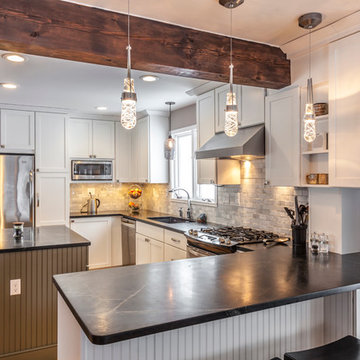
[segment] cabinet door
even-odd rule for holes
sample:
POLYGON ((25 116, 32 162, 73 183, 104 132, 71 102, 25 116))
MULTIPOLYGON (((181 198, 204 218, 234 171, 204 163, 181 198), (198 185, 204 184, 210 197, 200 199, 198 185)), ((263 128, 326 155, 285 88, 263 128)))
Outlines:
POLYGON ((247 86, 242 86, 241 97, 241 104, 242 102, 241 110, 242 114, 241 119, 241 127, 245 127, 254 125, 264 123, 265 117, 265 89, 257 87, 247 86))
POLYGON ((279 92, 266 98, 266 115, 265 119, 266 137, 266 180, 270 185, 277 186, 298 186, 300 183, 300 91, 298 87, 279 92))
POLYGON ((11 110, 1 110, 1 117, 0 152, 25 152, 29 153, 34 151, 34 112, 11 110))
POLYGON ((62 114, 46 113, 36 113, 36 163, 37 169, 41 172, 67 172, 67 130, 68 122, 66 115, 62 114))
MULTIPOLYGON (((198 149, 211 138, 215 133, 215 91, 211 91, 198 97, 197 100, 197 118, 198 140, 198 149)), ((214 184, 216 179, 216 161, 212 159, 206 159, 202 160, 197 160, 197 180, 198 184, 214 184)))
POLYGON ((150 244, 151 240, 143 235, 137 233, 136 236, 136 265, 142 264, 146 264, 151 262, 150 248, 150 244))
POLYGON ((93 155, 92 150, 92 120, 76 119, 72 118, 69 122, 69 154, 70 158, 88 158, 93 155))
POLYGON ((329 182, 332 186, 351 187, 360 187, 360 144, 359 140, 360 134, 360 75, 359 71, 360 55, 360 32, 330 44, 329 89, 330 108, 329 129, 329 182))
POLYGON ((153 239, 151 239, 150 244, 150 262, 153 263, 160 262, 164 261, 164 243, 153 239))
MULTIPOLYGON (((215 133, 224 132, 225 118, 225 111, 226 107, 227 93, 231 90, 228 84, 215 89, 215 133)), ((236 94, 236 99, 238 107, 239 113, 239 122, 241 123, 241 86, 235 84, 233 88, 236 94)))
POLYGON ((149 116, 139 120, 136 127, 135 136, 135 140, 133 144, 135 148, 133 146, 133 154, 135 157, 132 162, 137 168, 137 172, 136 181, 143 183, 147 183, 149 180, 149 116))
POLYGON ((177 260, 184 259, 188 256, 186 256, 186 251, 172 246, 171 245, 165 244, 164 257, 164 261, 172 261, 177 260))
POLYGON ((91 244, 89 247, 89 268, 92 269, 106 267, 111 266, 111 218, 101 217, 102 218, 82 219, 75 219, 71 221, 71 229, 91 242, 91 244))
POLYGON ((132 164, 132 132, 135 130, 128 130, 124 128, 120 123, 116 123, 116 180, 119 182, 131 182, 132 180, 131 174, 132 164))
POLYGON ((59 225, 67 225, 69 217, 69 207, 68 203, 69 199, 68 186, 68 179, 66 173, 36 173, 36 195, 35 199, 36 209, 36 226, 59 225))
POLYGON ((93 129, 92 133, 93 137, 93 148, 92 155, 97 158, 108 159, 113 159, 115 156, 115 145, 114 141, 115 139, 115 135, 114 122, 110 121, 93 121, 93 129))

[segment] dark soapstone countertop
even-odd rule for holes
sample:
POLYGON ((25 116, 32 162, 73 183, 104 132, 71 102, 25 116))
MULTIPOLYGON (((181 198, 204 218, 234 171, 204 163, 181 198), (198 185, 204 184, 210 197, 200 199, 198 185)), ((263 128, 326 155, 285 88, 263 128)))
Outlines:
POLYGON ((149 217, 174 216, 168 214, 147 210, 142 210, 137 214, 133 214, 127 210, 111 210, 107 211, 99 211, 95 214, 91 214, 76 212, 70 212, 70 219, 83 218, 101 217, 112 216, 121 216, 130 219, 143 222, 177 232, 182 233, 186 232, 190 229, 200 229, 201 227, 212 226, 216 226, 217 224, 208 223, 206 224, 200 224, 196 222, 190 222, 171 224, 164 223, 157 221, 149 219, 149 217))
POLYGON ((311 254, 300 257, 295 257, 290 246, 274 246, 252 252, 188 259, 176 261, 115 268, 54 276, 54 281, 57 288, 91 342, 95 344, 106 344, 237 315, 324 296, 340 292, 351 291, 360 288, 360 253, 348 255, 329 254, 316 256, 311 254))
POLYGON ((24 228, 24 235, 22 240, 15 240, 13 237, 14 230, 10 228, 0 230, 0 253, 6 252, 34 250, 76 246, 86 246, 90 245, 90 242, 65 226, 46 226, 42 227, 32 228, 28 227, 24 228))

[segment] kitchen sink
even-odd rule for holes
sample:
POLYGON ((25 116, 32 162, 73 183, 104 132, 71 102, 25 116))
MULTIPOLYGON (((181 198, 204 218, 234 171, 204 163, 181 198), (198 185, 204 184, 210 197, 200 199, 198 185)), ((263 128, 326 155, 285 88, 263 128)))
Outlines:
POLYGON ((194 222, 187 219, 177 217, 169 216, 164 216, 162 217, 148 217, 148 219, 164 223, 172 224, 177 223, 185 223, 194 222))

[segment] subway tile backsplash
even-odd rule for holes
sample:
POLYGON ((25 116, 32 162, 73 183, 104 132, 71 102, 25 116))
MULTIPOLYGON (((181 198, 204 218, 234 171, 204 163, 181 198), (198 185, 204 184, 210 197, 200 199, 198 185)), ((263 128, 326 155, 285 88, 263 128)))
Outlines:
MULTIPOLYGON (((207 215, 208 221, 221 224, 246 226, 262 230, 272 231, 284 235, 289 235, 291 231, 290 226, 290 220, 284 210, 284 206, 293 208, 294 195, 298 195, 300 204, 308 204, 308 192, 306 188, 281 187, 264 186, 265 176, 265 159, 251 161, 250 169, 242 166, 242 173, 241 186, 224 186, 218 187, 218 207, 199 204, 193 204, 193 213, 195 217, 204 211, 207 215)), ((71 184, 71 193, 70 211, 80 211, 81 206, 86 203, 88 196, 88 189, 94 189, 96 197, 101 200, 100 210, 126 210, 129 199, 127 194, 130 184, 71 184)), ((177 215, 181 206, 186 214, 186 202, 182 203, 171 201, 171 196, 168 192, 170 186, 162 184, 145 184, 143 187, 142 208, 177 215)))

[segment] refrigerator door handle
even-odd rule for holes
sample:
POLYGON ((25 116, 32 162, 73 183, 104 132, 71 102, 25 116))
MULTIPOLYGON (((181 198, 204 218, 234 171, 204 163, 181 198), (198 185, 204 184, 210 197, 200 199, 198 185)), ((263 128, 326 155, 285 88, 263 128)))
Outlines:
POLYGON ((33 170, 30 170, 29 173, 30 192, 29 197, 30 214, 30 218, 32 221, 33 227, 34 225, 34 207, 33 209, 34 203, 34 174, 33 170))
POLYGON ((40 206, 40 202, 39 193, 37 193, 36 196, 36 206, 39 207, 40 206))

